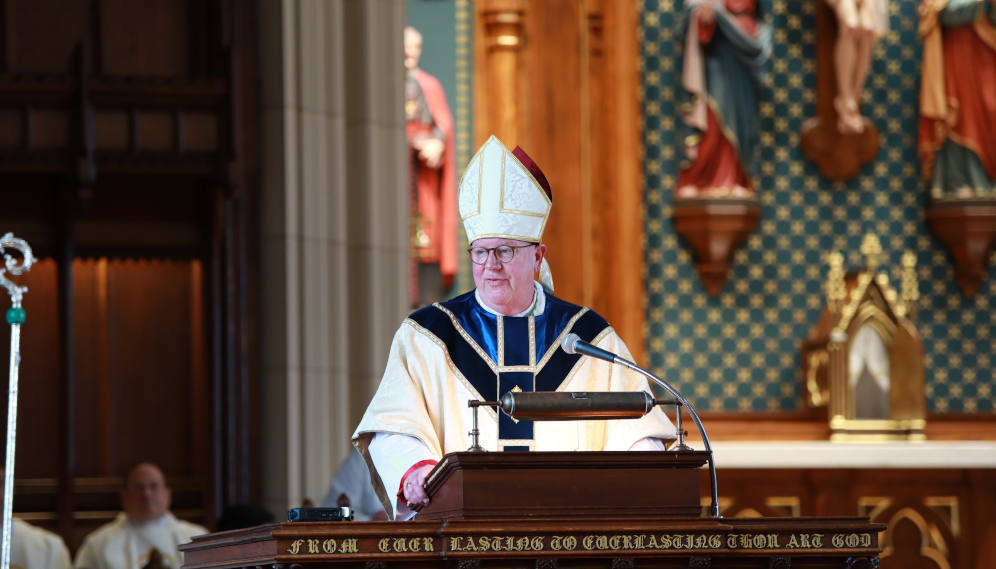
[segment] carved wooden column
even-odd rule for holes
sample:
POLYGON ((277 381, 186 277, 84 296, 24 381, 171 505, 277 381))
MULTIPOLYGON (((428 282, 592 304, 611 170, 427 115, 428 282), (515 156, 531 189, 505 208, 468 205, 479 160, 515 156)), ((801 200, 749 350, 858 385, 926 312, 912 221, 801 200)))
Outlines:
POLYGON ((955 276, 965 295, 970 298, 976 295, 979 287, 984 281, 988 272, 988 258, 996 241, 996 200, 989 199, 937 200, 927 209, 926 220, 929 228, 948 248, 955 262, 955 276))
POLYGON ((490 132, 478 132, 477 136, 482 140, 492 133, 507 144, 516 145, 521 139, 521 120, 523 103, 520 56, 524 43, 524 30, 525 0, 485 0, 480 13, 483 20, 484 30, 485 67, 484 74, 488 103, 485 108, 490 132))
POLYGON ((816 2, 817 38, 817 115, 804 122, 800 134, 800 147, 805 157, 818 165, 822 174, 832 181, 844 181, 856 176, 862 165, 873 160, 878 153, 880 142, 879 133, 871 121, 866 118, 863 132, 843 134, 837 130, 838 115, 833 103, 837 92, 834 52, 838 31, 836 16, 824 0, 811 0, 816 2))

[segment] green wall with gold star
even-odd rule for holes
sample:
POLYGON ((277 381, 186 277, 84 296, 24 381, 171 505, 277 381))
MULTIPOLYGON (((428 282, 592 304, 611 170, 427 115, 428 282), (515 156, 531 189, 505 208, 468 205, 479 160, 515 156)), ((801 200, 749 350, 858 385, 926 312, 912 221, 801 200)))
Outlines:
POLYGON ((835 249, 844 253, 846 270, 864 266, 859 247, 866 233, 878 234, 883 248, 883 267, 895 288, 899 286, 903 251, 915 251, 921 297, 916 325, 924 339, 928 406, 933 413, 993 413, 994 407, 993 347, 996 269, 992 268, 974 300, 966 298, 954 279, 952 262, 943 245, 927 231, 924 221, 927 194, 920 176, 916 147, 921 46, 917 34, 917 1, 890 0, 891 32, 875 49, 864 101, 865 113, 880 130, 882 143, 878 156, 847 184, 832 184, 800 153, 798 134, 804 120, 815 114, 815 0, 763 0, 765 21, 772 26, 774 43, 761 110, 758 157, 761 175, 755 182, 763 214, 758 227, 733 256, 731 276, 719 298, 709 298, 699 282, 691 252, 674 231, 672 220, 673 191, 678 173, 678 93, 682 63, 681 0, 638 0, 641 12, 646 227, 647 345, 652 368, 681 390, 700 410, 757 412, 801 410, 799 345, 816 323, 824 304, 828 254, 835 249))

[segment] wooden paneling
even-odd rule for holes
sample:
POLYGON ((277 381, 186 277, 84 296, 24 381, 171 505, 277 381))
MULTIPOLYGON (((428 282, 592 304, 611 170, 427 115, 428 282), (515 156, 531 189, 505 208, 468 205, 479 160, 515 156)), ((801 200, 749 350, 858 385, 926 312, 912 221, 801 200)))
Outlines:
POLYGON ((101 70, 108 75, 121 75, 175 77, 190 75, 190 41, 189 0, 147 0, 139 2, 132 0, 100 0, 101 51, 101 70))
MULTIPOLYGON (((888 528, 879 538, 885 550, 881 557, 883 569, 975 569, 992 566, 991 547, 987 539, 996 529, 996 473, 990 470, 914 470, 910 469, 852 470, 728 470, 720 469, 718 473, 721 513, 724 517, 789 516, 867 516, 874 522, 887 524, 888 528)), ((708 505, 708 475, 704 470, 701 479, 703 492, 702 503, 708 505)))
POLYGON ((3 12, 5 19, 6 71, 28 73, 66 73, 69 69, 69 58, 76 45, 91 39, 93 0, 6 0, 6 8, 3 12))
MULTIPOLYGON (((24 296, 23 306, 28 318, 21 331, 22 362, 19 375, 18 414, 19 422, 15 472, 16 478, 54 478, 58 464, 58 454, 49 450, 57 448, 59 439, 58 421, 52 420, 58 404, 59 380, 58 359, 51 356, 56 352, 58 320, 54 302, 56 286, 56 265, 50 258, 33 265, 30 271, 13 279, 30 289, 24 296)), ((0 329, 0 343, 4 352, 3 362, 9 365, 10 327, 4 322, 0 329)), ((3 381, 5 386, 0 395, 5 410, 7 402, 6 374, 3 381)), ((0 429, 6 437, 6 420, 0 429)))
POLYGON ((625 0, 554 0, 527 3, 502 0, 475 2, 475 50, 474 81, 476 145, 495 133, 510 147, 521 146, 539 165, 552 185, 554 206, 544 236, 558 297, 594 308, 611 322, 639 362, 644 360, 644 316, 640 118, 636 3, 625 0), (521 16, 520 27, 508 24, 521 16))
POLYGON ((256 466, 252 446, 255 415, 251 382, 254 311, 250 298, 252 223, 254 181, 255 121, 251 2, 229 0, 0 0, 0 216, 0 227, 28 240, 39 257, 52 257, 24 277, 33 283, 24 303, 29 315, 24 331, 24 360, 15 511, 32 521, 59 531, 73 551, 89 531, 115 517, 124 469, 140 459, 162 464, 174 491, 174 510, 179 516, 211 526, 225 505, 253 501, 256 466))

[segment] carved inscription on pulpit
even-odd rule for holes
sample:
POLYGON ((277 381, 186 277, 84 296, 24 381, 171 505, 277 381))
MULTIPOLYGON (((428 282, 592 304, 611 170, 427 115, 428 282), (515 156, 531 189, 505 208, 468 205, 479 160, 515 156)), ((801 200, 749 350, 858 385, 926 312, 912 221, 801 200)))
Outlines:
MULTIPOLYGON (((878 548, 872 533, 728 533, 624 534, 592 533, 581 535, 520 535, 510 536, 452 535, 443 539, 444 553, 459 552, 528 552, 553 551, 563 554, 597 551, 722 550, 821 550, 878 548)), ((299 539, 290 543, 285 552, 293 555, 312 555, 382 553, 401 553, 416 554, 437 553, 435 537, 375 537, 371 538, 315 539, 299 539)))

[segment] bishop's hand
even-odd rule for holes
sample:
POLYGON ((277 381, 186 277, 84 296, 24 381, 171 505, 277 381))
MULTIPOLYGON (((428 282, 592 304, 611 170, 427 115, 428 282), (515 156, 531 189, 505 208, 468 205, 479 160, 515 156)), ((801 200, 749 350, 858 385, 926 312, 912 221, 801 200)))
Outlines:
POLYGON ((436 465, 426 465, 411 473, 404 482, 404 495, 407 502, 411 505, 419 505, 424 506, 429 504, 430 500, 424 488, 425 479, 436 465))

